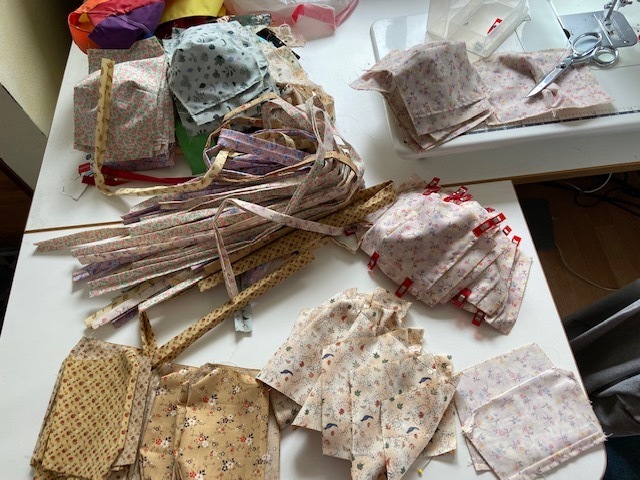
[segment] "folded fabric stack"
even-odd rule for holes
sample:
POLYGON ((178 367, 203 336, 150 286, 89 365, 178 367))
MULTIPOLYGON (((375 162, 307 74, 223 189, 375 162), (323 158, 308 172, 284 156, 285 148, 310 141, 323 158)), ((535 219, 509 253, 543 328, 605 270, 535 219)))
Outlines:
POLYGON ((404 51, 392 51, 358 79, 351 84, 353 88, 361 90, 376 90, 382 93, 395 116, 404 140, 411 148, 418 151, 430 149, 463 133, 483 122, 493 111, 488 101, 483 82, 468 60, 464 42, 434 42, 424 45, 419 45, 404 51))
POLYGON ((404 51, 393 50, 350 85, 357 90, 375 90, 382 93, 395 117, 403 139, 415 152, 422 152, 452 139, 481 124, 487 126, 499 126, 517 123, 527 120, 537 122, 552 121, 560 110, 565 118, 580 117, 582 109, 610 103, 612 99, 601 87, 588 67, 582 65, 571 68, 553 84, 538 95, 530 98, 525 97, 542 77, 554 68, 568 52, 558 49, 528 53, 512 52, 496 53, 471 65, 463 43, 439 41, 418 45, 404 51))
POLYGON ((102 58, 110 58, 116 63, 113 76, 111 114, 107 142, 105 165, 122 170, 146 170, 174 165, 175 136, 173 104, 167 81, 167 58, 158 40, 154 37, 138 41, 129 50, 101 50, 93 49, 88 51, 89 73, 74 89, 74 148, 89 153, 94 152, 97 114, 100 68, 102 58))
POLYGON ((508 334, 515 324, 522 300, 532 260, 518 248, 519 237, 508 238, 511 228, 499 226, 505 219, 504 215, 484 207, 474 200, 465 187, 454 190, 442 190, 435 180, 429 183, 412 176, 398 188, 398 198, 394 204, 370 217, 372 224, 362 236, 361 249, 371 256, 369 269, 378 268, 399 285, 396 295, 401 296, 408 292, 430 306, 451 301, 458 306, 474 314, 474 323, 479 325, 483 320, 501 333, 508 334))
POLYGON ((305 427, 322 432, 324 454, 352 461, 351 475, 353 479, 375 479, 384 473, 391 480, 400 479, 420 454, 431 457, 453 451, 456 447, 455 415, 451 401, 455 389, 450 358, 421 352, 423 330, 402 327, 402 321, 411 305, 382 289, 367 294, 350 289, 333 297, 322 306, 301 311, 290 335, 260 372, 257 378, 284 395, 286 399, 276 411, 279 423, 305 427))
POLYGON ((164 40, 163 44, 169 58, 168 81, 175 100, 176 109, 183 126, 189 135, 208 134, 215 130, 222 122, 225 114, 265 93, 275 91, 275 85, 269 73, 268 62, 259 45, 260 39, 248 28, 235 21, 225 23, 214 23, 195 26, 184 30, 176 29, 171 39, 164 40))
POLYGON ((589 402, 579 383, 571 372, 557 368, 537 345, 531 344, 486 361, 455 374, 459 380, 455 396, 455 403, 476 471, 492 470, 500 479, 520 480, 543 477, 545 473, 605 440, 605 436, 589 402))
POLYGON ((279 480, 280 432, 269 402, 269 390, 254 378, 258 371, 225 365, 207 364, 199 368, 169 364, 160 368, 157 384, 150 395, 149 416, 140 444, 140 478, 148 479, 175 478, 181 480, 216 478, 248 478, 260 480, 279 480))
POLYGON ((64 362, 55 385, 31 462, 38 479, 70 478, 83 479, 129 478, 129 472, 137 471, 136 464, 138 444, 142 430, 151 372, 151 359, 144 357, 136 348, 108 343, 93 339, 83 338, 74 348, 64 362))

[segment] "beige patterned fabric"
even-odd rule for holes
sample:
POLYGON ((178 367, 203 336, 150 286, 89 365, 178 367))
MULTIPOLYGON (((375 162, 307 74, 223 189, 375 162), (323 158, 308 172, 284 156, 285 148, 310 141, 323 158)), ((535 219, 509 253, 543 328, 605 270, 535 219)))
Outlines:
POLYGON ((140 434, 150 376, 150 360, 142 356, 137 349, 91 339, 83 338, 63 363, 31 462, 40 478, 62 476, 86 479, 109 479, 114 471, 126 472, 135 461, 138 439, 140 434))
POLYGON ((146 480, 197 479, 213 478, 278 480, 279 476, 279 428, 270 406, 269 389, 255 379, 256 371, 231 366, 207 364, 199 368, 178 366, 164 367, 162 376, 152 398, 151 414, 142 439, 140 449, 142 478, 146 480))

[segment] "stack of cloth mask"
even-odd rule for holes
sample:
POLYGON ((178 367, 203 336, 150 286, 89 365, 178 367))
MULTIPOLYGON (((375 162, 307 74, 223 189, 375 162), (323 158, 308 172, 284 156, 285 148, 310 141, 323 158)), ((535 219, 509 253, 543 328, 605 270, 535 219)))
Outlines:
POLYGON ((600 86, 590 70, 584 65, 572 67, 553 84, 538 95, 530 98, 525 97, 543 76, 554 68, 568 54, 562 48, 529 53, 514 52, 498 53, 471 64, 463 42, 433 42, 415 46, 405 51, 393 50, 350 85, 355 89, 381 91, 395 116, 403 141, 416 152, 422 152, 454 138, 477 126, 502 126, 526 121, 531 123, 551 121, 561 110, 565 118, 580 117, 582 109, 610 103, 612 99, 600 86))
POLYGON ((415 151, 426 150, 443 143, 471 129, 486 119, 492 112, 482 81, 468 60, 466 49, 463 42, 446 42, 442 41, 417 46, 402 52, 394 50, 358 79, 351 84, 353 88, 361 90, 376 90, 382 93, 395 116, 404 140, 415 151))
POLYGON ((455 374, 458 380, 455 402, 463 432, 468 444, 474 467, 479 472, 491 469, 500 479, 520 480, 545 477, 545 473, 605 440, 605 436, 586 395, 572 373, 556 367, 537 345, 531 344, 491 359, 455 374))
POLYGON ((189 135, 209 134, 221 124, 225 115, 232 110, 266 93, 275 91, 275 85, 269 73, 268 62, 259 44, 262 40, 248 28, 235 21, 225 23, 214 23, 195 26, 184 30, 175 29, 172 38, 163 41, 170 63, 168 71, 168 83, 175 99, 176 109, 183 127, 189 135))
POLYGON ((411 305, 380 288, 369 294, 350 289, 335 296, 321 306, 301 311, 290 335, 256 377, 283 395, 275 408, 279 425, 291 424, 322 432, 324 454, 352 461, 351 473, 352 479, 375 479, 384 474, 391 480, 400 479, 419 456, 431 457, 453 451, 456 447, 455 413, 451 401, 455 386, 450 358, 422 352, 422 330, 403 327, 402 321, 411 305))
POLYGON ((89 153, 94 152, 98 102, 101 59, 108 58, 116 63, 113 76, 111 109, 105 161, 105 166, 122 170, 146 170, 174 165, 175 136, 173 103, 167 80, 168 61, 162 47, 156 37, 137 41, 130 49, 88 49, 89 75, 76 85, 74 92, 74 148, 89 153))
POLYGON ((503 334, 508 334, 515 324, 523 297, 532 260, 518 248, 520 240, 516 235, 509 238, 511 228, 503 225, 505 216, 479 204, 465 188, 445 190, 440 188, 436 179, 428 183, 417 177, 411 177, 398 188, 398 198, 391 206, 370 216, 368 224, 363 226, 359 247, 370 256, 369 269, 379 269, 400 286, 395 294, 401 296, 408 292, 430 306, 450 302, 474 314, 473 321, 477 326, 484 321, 503 334))
POLYGON ((94 339, 83 338, 73 349, 64 362, 55 385, 31 462, 38 479, 64 478, 85 479, 125 479, 136 473, 138 444, 143 426, 147 396, 151 375, 151 360, 132 347, 113 344, 94 339))

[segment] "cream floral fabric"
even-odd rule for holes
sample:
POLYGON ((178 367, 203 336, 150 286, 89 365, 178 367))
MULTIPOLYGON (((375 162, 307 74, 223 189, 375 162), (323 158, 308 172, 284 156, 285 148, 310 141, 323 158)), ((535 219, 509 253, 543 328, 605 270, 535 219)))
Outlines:
POLYGON ((376 478, 385 474, 392 479, 399 479, 420 455, 435 456, 456 449, 454 413, 452 399, 455 388, 450 358, 422 353, 422 330, 401 327, 410 304, 381 289, 367 295, 351 289, 335 296, 319 307, 302 311, 289 337, 262 369, 257 378, 296 402, 296 408, 289 410, 283 405, 282 412, 291 415, 283 422, 319 431, 322 435, 323 454, 352 461, 352 478, 376 478))

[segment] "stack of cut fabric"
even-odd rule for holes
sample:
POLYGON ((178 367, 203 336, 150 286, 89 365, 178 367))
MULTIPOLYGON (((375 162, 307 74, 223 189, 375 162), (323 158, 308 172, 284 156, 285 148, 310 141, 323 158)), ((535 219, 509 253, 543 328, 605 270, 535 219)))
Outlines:
POLYGON ((451 400, 455 389, 450 358, 422 352, 422 330, 403 327, 401 323, 411 305, 380 288, 369 294, 350 289, 335 296, 322 306, 301 311, 290 335, 256 377, 289 398, 276 413, 281 425, 289 423, 322 432, 324 454, 352 461, 352 479, 374 479, 383 474, 392 480, 400 479, 420 455, 433 457, 456 449, 455 416, 451 400))
POLYGON ((139 441, 142 430, 151 372, 151 361, 135 348, 103 342, 99 340, 83 338, 74 348, 63 364, 56 382, 31 462, 36 471, 36 478, 64 478, 85 479, 128 478, 137 471, 136 461, 139 441))
POLYGON ((527 99, 527 95, 544 75, 553 69, 569 53, 561 48, 535 52, 504 52, 495 54, 471 64, 463 42, 439 42, 417 45, 405 51, 393 50, 350 85, 358 90, 375 90, 382 93, 395 117, 403 141, 416 152, 422 152, 452 139, 481 124, 490 127, 514 124, 552 121, 561 110, 564 118, 575 118, 583 115, 584 109, 610 103, 612 98, 604 91, 586 64, 573 67, 538 95, 527 99))
POLYGON ((505 219, 504 215, 484 207, 474 200, 465 187, 454 190, 442 190, 435 181, 428 183, 416 177, 411 177, 398 188, 398 199, 388 209, 378 212, 369 219, 373 223, 362 236, 361 249, 371 256, 369 269, 378 268, 399 285, 397 295, 401 296, 408 292, 430 306, 451 301, 474 314, 474 324, 484 321, 503 334, 508 334, 515 324, 522 300, 532 260, 518 248, 520 237, 507 238, 511 230, 508 226, 500 226, 505 219))
POLYGON ((531 344, 493 358, 464 370, 456 375, 459 379, 455 396, 455 402, 463 432, 466 438, 474 466, 478 472, 491 470, 501 479, 527 479, 544 477, 545 473, 605 440, 605 436, 586 395, 572 373, 556 367, 537 345, 531 344))
POLYGON ((88 50, 89 75, 74 88, 74 148, 89 153, 94 152, 101 58, 109 58, 115 62, 112 90, 112 103, 106 153, 105 165, 122 170, 146 170, 174 165, 175 136, 173 104, 167 80, 167 59, 163 49, 157 39, 153 38, 138 41, 129 50, 88 50))
POLYGON ((228 365, 206 364, 199 368, 176 365, 165 365, 160 368, 158 381, 150 396, 149 415, 140 444, 140 477, 147 479, 175 478, 181 480, 225 477, 225 471, 232 478, 250 478, 258 480, 279 480, 280 432, 271 408, 269 390, 254 378, 258 371, 228 365))
POLYGON ((189 135, 208 134, 215 130, 222 122, 225 114, 266 93, 275 91, 275 85, 269 73, 268 62, 259 45, 260 40, 250 29, 233 20, 227 23, 214 23, 195 26, 184 30, 176 29, 171 39, 164 40, 164 46, 170 61, 168 72, 168 82, 175 99, 175 104, 181 123, 189 135))
POLYGON ((424 45, 419 45, 402 52, 392 51, 358 79, 351 84, 353 88, 361 90, 376 90, 382 93, 395 116, 404 140, 412 149, 419 151, 429 149, 445 142, 469 130, 485 120, 492 112, 491 106, 488 102, 483 83, 468 59, 464 42, 435 42, 424 45))

